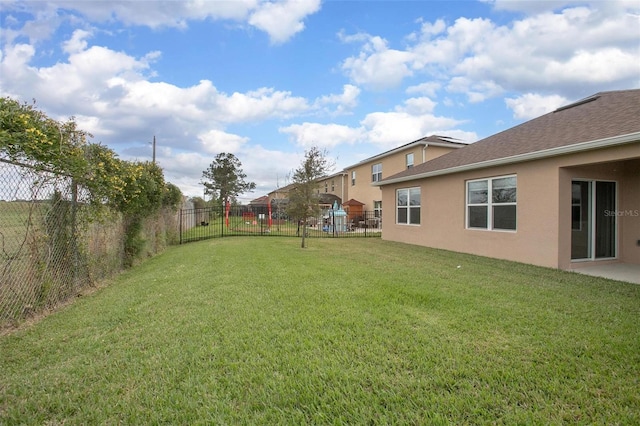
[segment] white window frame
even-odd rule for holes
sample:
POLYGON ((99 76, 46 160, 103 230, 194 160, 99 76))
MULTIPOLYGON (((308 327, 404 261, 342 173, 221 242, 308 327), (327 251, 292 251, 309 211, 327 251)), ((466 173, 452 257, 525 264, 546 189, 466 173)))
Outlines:
POLYGON ((408 170, 414 166, 414 153, 410 153, 406 154, 406 164, 408 170))
POLYGON ((381 218, 382 214, 382 202, 380 199, 379 201, 375 200, 373 201, 374 211, 374 217, 379 218, 381 218))
POLYGON ((517 232, 517 174, 508 175, 469 180, 465 184, 465 225, 466 229, 475 230, 482 230, 504 232, 517 232), (493 187, 494 181, 509 178, 515 179, 515 201, 511 202, 493 202, 493 187), (513 229, 495 227, 494 220, 494 207, 501 207, 503 206, 515 206, 515 228, 513 229), (470 193, 469 188, 471 183, 487 182, 487 198, 486 202, 470 202, 470 193), (471 218, 469 213, 470 207, 486 207, 486 227, 471 226, 470 222, 471 218))
POLYGON ((382 163, 377 163, 372 165, 372 182, 377 182, 382 180, 382 163))
POLYGON ((401 225, 416 226, 420 226, 421 218, 421 187, 412 187, 408 188, 400 188, 396 190, 396 203, 396 224, 401 225), (407 205, 399 205, 398 201, 399 199, 399 194, 402 192, 406 192, 407 200, 407 205), (405 208, 407 209, 406 218, 406 222, 399 222, 399 209, 405 208), (411 205, 411 199, 412 191, 418 191, 418 200, 419 204, 415 205, 411 205), (418 222, 416 223, 411 221, 412 216, 411 211, 418 209, 418 216, 417 214, 418 222))
POLYGON ((355 186, 356 182, 356 172, 355 170, 351 172, 351 185, 354 186, 355 186))

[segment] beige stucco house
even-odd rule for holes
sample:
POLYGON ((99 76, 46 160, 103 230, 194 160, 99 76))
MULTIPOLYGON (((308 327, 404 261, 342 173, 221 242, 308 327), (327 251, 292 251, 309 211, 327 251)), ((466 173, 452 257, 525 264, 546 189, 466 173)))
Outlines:
POLYGON ((373 184, 381 189, 381 199, 388 213, 383 216, 383 239, 391 240, 563 269, 572 269, 598 262, 640 264, 640 90, 602 92, 467 146, 382 179, 373 184))
MULTIPOLYGON (((350 216, 359 216, 363 215, 369 218, 381 218, 382 212, 381 189, 371 184, 381 180, 385 177, 413 167, 466 145, 455 139, 442 136, 428 136, 374 156, 366 159, 356 164, 331 175, 318 179, 317 193, 321 196, 322 200, 329 200, 332 204, 335 199, 341 204, 350 216), (351 208, 356 208, 357 212, 350 212, 351 208)), ((291 184, 270 192, 267 196, 270 203, 286 202, 289 191, 294 186, 291 184)))
POLYGON ((328 176, 327 176, 318 180, 318 185, 317 192, 319 195, 326 194, 334 195, 342 202, 346 200, 348 195, 347 176, 346 171, 341 171, 328 176))
POLYGON ((353 200, 362 203, 362 211, 373 212, 377 218, 382 216, 382 195, 379 187, 375 185, 388 177, 400 172, 411 169, 419 165, 452 151, 466 146, 466 144, 452 138, 434 135, 425 137, 361 161, 344 169, 347 180, 347 195, 349 200, 353 200))

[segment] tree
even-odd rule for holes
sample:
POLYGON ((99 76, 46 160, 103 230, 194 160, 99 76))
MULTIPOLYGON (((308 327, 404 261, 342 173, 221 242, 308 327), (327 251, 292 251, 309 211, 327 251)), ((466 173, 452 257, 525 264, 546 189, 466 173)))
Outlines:
POLYGON ((205 193, 219 199, 221 203, 228 201, 234 201, 239 194, 253 191, 256 186, 254 182, 245 182, 246 175, 242 171, 240 162, 232 153, 220 153, 203 173, 203 181, 201 182, 205 187, 205 193))
POLYGON ((182 203, 183 195, 180 189, 175 185, 169 182, 166 182, 163 196, 162 205, 171 209, 175 211, 179 209, 182 203))
POLYGON ((206 203, 202 197, 197 196, 191 198, 191 202, 193 203, 193 208, 196 209, 201 209, 206 207, 206 203))
POLYGON ((291 218, 296 218, 302 225, 302 238, 301 247, 305 249, 305 242, 307 222, 307 218, 316 216, 320 213, 319 196, 317 189, 317 179, 326 175, 333 166, 326 157, 326 151, 320 151, 317 147, 313 147, 305 152, 305 157, 301 165, 293 172, 292 179, 293 188, 289 192, 289 200, 287 211, 291 218))

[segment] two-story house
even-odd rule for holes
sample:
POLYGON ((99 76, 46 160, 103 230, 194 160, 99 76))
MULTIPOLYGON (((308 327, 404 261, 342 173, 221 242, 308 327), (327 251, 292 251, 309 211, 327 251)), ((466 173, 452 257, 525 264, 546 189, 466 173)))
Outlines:
MULTIPOLYGON (((379 225, 382 214, 382 201, 380 188, 373 185, 384 178, 430 160, 467 145, 455 139, 443 136, 433 136, 425 137, 361 161, 338 172, 318 179, 317 192, 321 200, 321 204, 325 204, 329 207, 336 201, 343 206, 349 217, 350 221, 367 219, 379 225)), ((288 197, 288 193, 293 185, 288 185, 268 193, 269 202, 283 206, 288 197)))
POLYGON ((453 138, 442 136, 432 135, 414 141, 366 159, 344 169, 347 177, 347 188, 345 192, 347 200, 343 201, 343 206, 350 216, 356 215, 355 211, 367 212, 367 218, 373 213, 373 217, 382 218, 382 198, 380 188, 374 184, 388 177, 443 155, 453 150, 465 147, 467 144, 453 138))

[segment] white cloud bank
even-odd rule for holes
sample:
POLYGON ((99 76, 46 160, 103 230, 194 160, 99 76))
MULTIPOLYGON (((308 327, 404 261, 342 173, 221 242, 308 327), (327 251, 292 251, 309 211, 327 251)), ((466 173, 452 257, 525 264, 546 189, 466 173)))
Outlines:
MULTIPOLYGON (((423 81, 411 87, 410 93, 425 89, 432 97, 436 88, 444 87, 448 93, 463 93, 472 104, 510 92, 535 94, 539 99, 549 99, 553 105, 557 99, 552 94, 568 99, 574 99, 597 91, 635 87, 639 84, 640 66, 638 42, 640 23, 640 4, 636 1, 598 1, 584 2, 562 1, 493 1, 494 8, 514 10, 533 14, 504 25, 497 25, 489 19, 481 18, 472 19, 461 17, 450 23, 440 20, 422 23, 421 30, 406 37, 407 45, 404 49, 391 49, 388 41, 376 35, 339 33, 339 38, 346 43, 362 43, 361 52, 342 61, 341 69, 350 80, 364 87, 375 90, 385 90, 398 87, 408 78, 423 81)), ((531 116, 520 111, 516 115, 520 117, 531 116)))
POLYGON ((36 15, 37 19, 29 23, 23 32, 29 36, 32 43, 49 37, 55 28, 63 22, 61 11, 71 11, 92 22, 105 22, 118 21, 129 26, 144 26, 156 29, 167 27, 186 29, 190 21, 219 20, 234 22, 239 26, 245 26, 266 32, 273 44, 285 43, 305 28, 304 19, 320 10, 320 0, 295 0, 269 1, 250 0, 212 1, 193 0, 181 1, 170 0, 149 2, 125 0, 126 1, 64 1, 30 2, 26 5, 18 3, 3 2, 3 9, 20 11, 26 8, 36 15))

